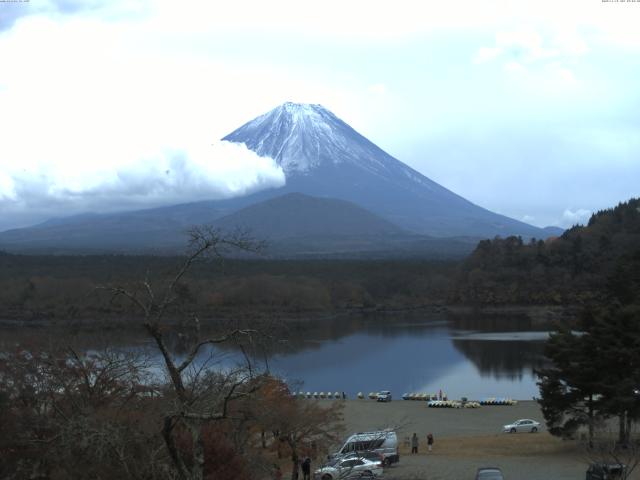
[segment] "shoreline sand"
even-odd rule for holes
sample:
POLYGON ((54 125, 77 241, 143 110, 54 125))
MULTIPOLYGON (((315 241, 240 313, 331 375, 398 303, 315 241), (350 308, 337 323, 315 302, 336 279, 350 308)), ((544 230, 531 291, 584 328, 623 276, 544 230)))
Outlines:
MULTIPOLYGON (((475 409, 428 408, 426 402, 397 400, 387 403, 380 403, 370 400, 345 400, 344 404, 345 436, 353 433, 391 427, 397 430, 401 459, 398 464, 386 469, 384 479, 389 480, 459 480, 473 479, 477 468, 488 466, 499 466, 507 479, 534 480, 566 480, 584 478, 588 463, 588 459, 578 442, 561 440, 551 436, 543 427, 539 433, 502 434, 502 426, 520 418, 531 418, 545 424, 538 404, 532 400, 522 401, 512 406, 485 406, 475 409), (419 454, 410 455, 410 449, 404 442, 414 431, 418 434, 420 441, 419 454), (426 453, 426 436, 430 431, 436 437, 432 453, 426 453)), ((316 400, 321 404, 330 400, 316 400)))

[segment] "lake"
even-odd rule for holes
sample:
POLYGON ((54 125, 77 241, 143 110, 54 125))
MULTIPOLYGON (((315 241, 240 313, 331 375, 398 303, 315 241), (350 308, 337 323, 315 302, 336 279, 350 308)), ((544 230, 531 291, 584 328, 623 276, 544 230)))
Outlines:
MULTIPOLYGON (((530 399, 538 394, 534 369, 544 365, 543 350, 547 332, 533 330, 531 323, 522 318, 506 318, 476 317, 456 318, 443 314, 422 314, 350 315, 320 320, 288 321, 272 334, 270 342, 257 344, 249 352, 258 367, 269 370, 287 380, 293 389, 314 392, 345 392, 351 399, 359 392, 367 393, 382 390, 391 390, 396 399, 406 392, 436 394, 441 390, 450 398, 510 397, 516 399, 530 399)), ((155 346, 141 330, 131 331, 114 328, 104 331, 61 333, 47 328, 29 329, 12 329, 3 331, 3 348, 37 338, 44 342, 73 345, 81 351, 97 350, 106 346, 130 350, 147 351, 156 365, 153 369, 162 372, 161 357, 155 346)), ((199 366, 208 361, 213 366, 230 367, 245 360, 240 351, 230 346, 204 348, 195 361, 199 366)), ((175 352, 185 351, 189 344, 188 335, 168 337, 170 348, 175 352), (187 340, 184 346, 179 339, 187 340)))
MULTIPOLYGON (((454 321, 440 316, 402 318, 387 315, 382 317, 348 317, 318 322, 302 322, 291 327, 286 342, 282 342, 268 353, 256 355, 263 367, 287 380, 295 391, 316 392, 344 392, 351 398, 361 391, 366 395, 371 391, 391 390, 396 399, 406 392, 437 393, 441 390, 451 398, 510 397, 516 399, 530 399, 539 394, 533 369, 544 365, 543 355, 544 341, 549 334, 544 331, 531 331, 525 321, 505 319, 477 322, 454 321)), ((214 354, 219 362, 226 365, 243 360, 239 352, 212 348, 198 356, 200 362, 214 354)))

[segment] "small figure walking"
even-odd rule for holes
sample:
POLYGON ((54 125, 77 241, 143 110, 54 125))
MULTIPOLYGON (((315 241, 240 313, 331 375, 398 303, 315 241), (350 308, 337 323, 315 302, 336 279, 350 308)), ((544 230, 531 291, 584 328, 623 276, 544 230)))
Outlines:
POLYGON ((279 465, 275 464, 274 465, 274 479, 277 480, 282 480, 283 478, 283 474, 281 470, 279 465))
POLYGON ((303 480, 310 480, 311 463, 311 459, 308 457, 306 457, 302 464, 303 480))
POLYGON ((427 436, 428 451, 431 452, 432 450, 432 446, 434 442, 434 438, 431 432, 427 436))
POLYGON ((413 435, 411 439, 411 453, 413 454, 417 454, 418 452, 418 447, 419 441, 416 433, 413 433, 413 435))

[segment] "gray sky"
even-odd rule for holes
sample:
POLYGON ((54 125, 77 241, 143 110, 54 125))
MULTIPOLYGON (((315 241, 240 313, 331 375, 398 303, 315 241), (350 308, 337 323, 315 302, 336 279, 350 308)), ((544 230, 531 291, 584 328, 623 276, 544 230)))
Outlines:
POLYGON ((446 187, 484 207, 536 225, 569 225, 586 220, 591 212, 640 194, 640 28, 640 3, 614 3, 598 0, 449 2, 330 0, 314 3, 295 1, 176 2, 172 1, 33 1, 0 4, 0 229, 83 211, 108 211, 235 195, 284 182, 274 161, 217 140, 250 119, 287 100, 322 104, 391 154, 446 187))

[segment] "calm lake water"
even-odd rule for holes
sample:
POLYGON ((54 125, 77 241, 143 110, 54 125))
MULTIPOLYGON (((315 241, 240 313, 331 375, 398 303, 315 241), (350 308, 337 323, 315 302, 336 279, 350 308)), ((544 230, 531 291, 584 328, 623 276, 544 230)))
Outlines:
MULTIPOLYGON (((538 394, 534 369, 544 365, 542 353, 547 332, 533 331, 530 323, 520 318, 451 318, 442 314, 387 315, 381 316, 349 316, 318 321, 289 322, 272 336, 274 340, 248 349, 258 368, 267 369, 287 380, 293 389, 314 392, 345 392, 351 398, 359 392, 367 394, 372 391, 391 390, 396 399, 406 392, 437 394, 441 390, 451 398, 511 397, 517 399, 530 399, 538 394)), ((70 338, 62 338, 60 333, 44 329, 15 329, 4 331, 0 342, 4 347, 36 338, 46 341, 72 345, 81 350, 98 350, 106 346, 148 352, 156 365, 154 369, 160 374, 163 370, 159 352, 144 333, 117 329, 91 333, 73 332, 70 338)), ((203 349, 195 363, 227 368, 242 362, 244 358, 239 350, 227 347, 203 349)), ((173 351, 179 352, 182 336, 171 339, 170 346, 173 351)))
MULTIPOLYGON (((438 393, 440 389, 451 398, 510 397, 516 399, 529 399, 539 394, 533 369, 544 365, 542 354, 547 332, 531 331, 520 321, 451 322, 443 318, 404 319, 386 316, 382 318, 346 318, 330 321, 301 324, 292 329, 289 341, 278 346, 276 350, 262 356, 260 363, 287 380, 296 391, 345 392, 351 398, 359 392, 367 394, 372 391, 391 390, 396 399, 406 392, 438 393)), ((227 365, 243 360, 239 352, 210 349, 199 357, 201 361, 213 354, 221 364, 227 365)))

